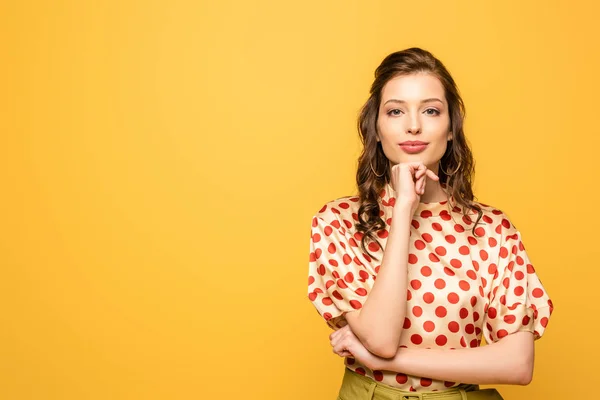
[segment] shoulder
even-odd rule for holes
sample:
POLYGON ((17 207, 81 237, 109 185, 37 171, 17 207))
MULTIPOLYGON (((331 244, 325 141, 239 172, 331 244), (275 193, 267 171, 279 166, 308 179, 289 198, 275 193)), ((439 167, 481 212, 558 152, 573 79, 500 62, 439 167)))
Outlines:
POLYGON ((317 218, 326 224, 331 225, 337 228, 344 227, 349 230, 358 220, 359 197, 355 195, 348 195, 325 202, 313 215, 313 219, 317 218))
MULTIPOLYGON (((483 233, 489 237, 494 238, 497 242, 501 243, 505 241, 507 237, 518 234, 518 230, 517 228, 509 216, 507 212, 494 205, 475 200, 472 202, 479 206, 482 212, 481 217, 478 223, 478 228, 481 224, 481 228, 478 233, 483 233)), ((474 210, 469 212, 469 214, 475 221, 478 217, 478 213, 474 210)))

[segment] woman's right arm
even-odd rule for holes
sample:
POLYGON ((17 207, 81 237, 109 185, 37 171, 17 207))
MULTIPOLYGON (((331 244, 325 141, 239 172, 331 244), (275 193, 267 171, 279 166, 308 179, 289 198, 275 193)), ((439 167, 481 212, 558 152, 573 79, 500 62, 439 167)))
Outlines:
POLYGON ((407 288, 407 271, 410 229, 412 214, 411 204, 397 202, 394 206, 392 221, 381 265, 370 292, 361 309, 349 312, 345 316, 351 329, 357 337, 370 352, 384 358, 390 358, 394 356, 398 349, 406 314, 407 288))

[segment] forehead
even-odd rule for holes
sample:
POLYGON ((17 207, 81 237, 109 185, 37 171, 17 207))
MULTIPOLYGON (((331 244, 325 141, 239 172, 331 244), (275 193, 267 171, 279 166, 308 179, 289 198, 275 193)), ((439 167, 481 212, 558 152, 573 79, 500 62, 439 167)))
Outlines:
POLYGON ((408 75, 398 76, 392 79, 385 84, 382 90, 381 100, 384 102, 390 99, 395 99, 418 103, 423 99, 434 97, 441 98, 445 103, 445 94, 443 85, 438 78, 429 74, 425 74, 421 73, 408 75))

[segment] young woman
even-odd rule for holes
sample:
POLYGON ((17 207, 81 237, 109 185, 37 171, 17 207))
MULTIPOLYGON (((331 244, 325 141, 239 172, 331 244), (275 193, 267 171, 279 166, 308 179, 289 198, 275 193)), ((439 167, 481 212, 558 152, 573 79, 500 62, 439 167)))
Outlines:
POLYGON ((345 372, 338 400, 421 398, 466 399, 503 399, 496 389, 480 389, 479 384, 528 384, 532 378, 534 359, 534 341, 542 337, 554 307, 526 253, 520 232, 502 210, 474 200, 471 183, 475 165, 463 130, 464 106, 455 82, 443 64, 428 51, 417 47, 389 54, 376 70, 369 98, 360 113, 358 128, 364 148, 358 162, 357 179, 358 195, 342 197, 328 202, 312 217, 308 287, 308 296, 318 312, 334 331, 329 337, 334 353, 344 357, 345 372), (488 346, 480 346, 483 335, 488 346))

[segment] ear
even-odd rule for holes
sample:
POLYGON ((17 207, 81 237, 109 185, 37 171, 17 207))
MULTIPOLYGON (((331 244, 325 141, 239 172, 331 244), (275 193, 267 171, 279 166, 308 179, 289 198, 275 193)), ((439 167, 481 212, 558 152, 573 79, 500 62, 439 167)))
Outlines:
POLYGON ((448 140, 453 140, 453 135, 452 131, 450 131, 448 136, 448 140))

